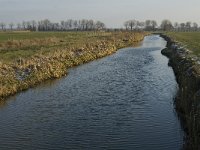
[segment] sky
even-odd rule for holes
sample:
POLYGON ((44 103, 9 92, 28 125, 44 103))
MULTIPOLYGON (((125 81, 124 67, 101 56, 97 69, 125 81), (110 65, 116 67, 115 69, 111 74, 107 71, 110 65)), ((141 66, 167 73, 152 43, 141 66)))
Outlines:
POLYGON ((74 19, 90 19, 99 20, 105 23, 107 27, 123 27, 123 23, 127 20, 134 19, 141 21, 149 19, 155 20, 159 23, 164 19, 168 19, 174 22, 184 22, 188 21, 200 23, 200 0, 56 0, 0 0, 0 22, 10 23, 11 22, 17 23, 18 22, 34 20, 40 20, 48 18, 53 22, 60 22, 61 20, 74 19))

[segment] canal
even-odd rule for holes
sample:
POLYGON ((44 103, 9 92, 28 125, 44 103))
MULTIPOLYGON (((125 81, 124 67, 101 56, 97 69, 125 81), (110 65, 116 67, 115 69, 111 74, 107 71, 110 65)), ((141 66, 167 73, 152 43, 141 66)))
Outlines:
POLYGON ((167 45, 165 40, 156 35, 146 36, 140 46, 121 49, 114 54, 110 56, 70 69, 67 76, 57 80, 46 82, 36 87, 16 95, 0 105, 0 150, 6 150, 13 149, 17 150, 52 149, 56 150, 71 149, 114 149, 147 150, 177 150, 182 148, 184 132, 182 130, 178 118, 174 109, 173 100, 177 92, 178 88, 173 71, 168 65, 168 59, 161 55, 161 50, 167 45))

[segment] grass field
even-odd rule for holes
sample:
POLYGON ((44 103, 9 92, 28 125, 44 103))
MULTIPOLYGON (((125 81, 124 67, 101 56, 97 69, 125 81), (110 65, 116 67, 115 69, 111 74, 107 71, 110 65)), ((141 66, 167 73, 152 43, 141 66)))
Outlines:
POLYGON ((18 92, 29 88, 45 80, 53 78, 58 78, 66 74, 68 68, 108 55, 114 53, 117 49, 121 48, 142 40, 147 33, 141 32, 96 32, 93 31, 89 32, 9 32, 0 32, 0 99, 3 99, 18 92))
POLYGON ((92 43, 94 42, 111 38, 111 33, 88 32, 9 32, 0 32, 0 61, 8 61, 6 62, 12 61, 19 58, 19 57, 24 58, 28 58, 36 54, 43 54, 51 52, 56 49, 66 47, 70 48, 74 47, 75 48, 83 46, 86 43, 92 43))
POLYGON ((6 41, 9 40, 22 40, 26 39, 41 38, 39 39, 43 38, 52 37, 64 38, 73 37, 77 37, 87 35, 87 34, 91 36, 92 35, 91 32, 0 32, 0 42, 6 41))
POLYGON ((198 55, 196 56, 200 56, 200 32, 167 32, 166 34, 174 40, 179 42, 184 46, 193 52, 193 54, 198 55))

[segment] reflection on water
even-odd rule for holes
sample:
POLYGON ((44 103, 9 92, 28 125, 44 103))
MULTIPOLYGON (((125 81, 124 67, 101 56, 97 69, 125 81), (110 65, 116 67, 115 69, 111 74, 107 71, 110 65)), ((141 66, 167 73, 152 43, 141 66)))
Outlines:
POLYGON ((147 36, 141 46, 137 48, 126 48, 119 51, 113 55, 75 68, 71 69, 68 76, 54 82, 48 82, 38 87, 19 94, 13 100, 7 101, 6 105, 0 109, 0 149, 70 149, 114 149, 147 150, 175 150, 180 149, 183 143, 183 133, 173 108, 173 99, 177 91, 177 87, 174 75, 172 69, 167 66, 168 60, 160 54, 160 50, 163 49, 166 43, 163 39, 157 36, 147 36))

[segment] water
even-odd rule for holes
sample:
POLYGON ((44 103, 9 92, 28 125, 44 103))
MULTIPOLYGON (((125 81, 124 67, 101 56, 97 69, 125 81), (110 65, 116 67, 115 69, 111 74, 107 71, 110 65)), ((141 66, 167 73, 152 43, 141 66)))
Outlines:
POLYGON ((137 48, 127 48, 119 50, 117 53, 99 60, 71 69, 68 76, 58 80, 47 82, 33 89, 28 90, 13 97, 5 103, 1 104, 0 109, 0 150, 18 149, 20 150, 39 149, 114 149, 147 150, 177 150, 181 148, 183 144, 183 132, 174 110, 173 101, 177 91, 177 84, 172 69, 167 66, 168 61, 167 58, 161 55, 161 51, 165 46, 166 42, 158 36, 147 36, 141 46, 137 48))

